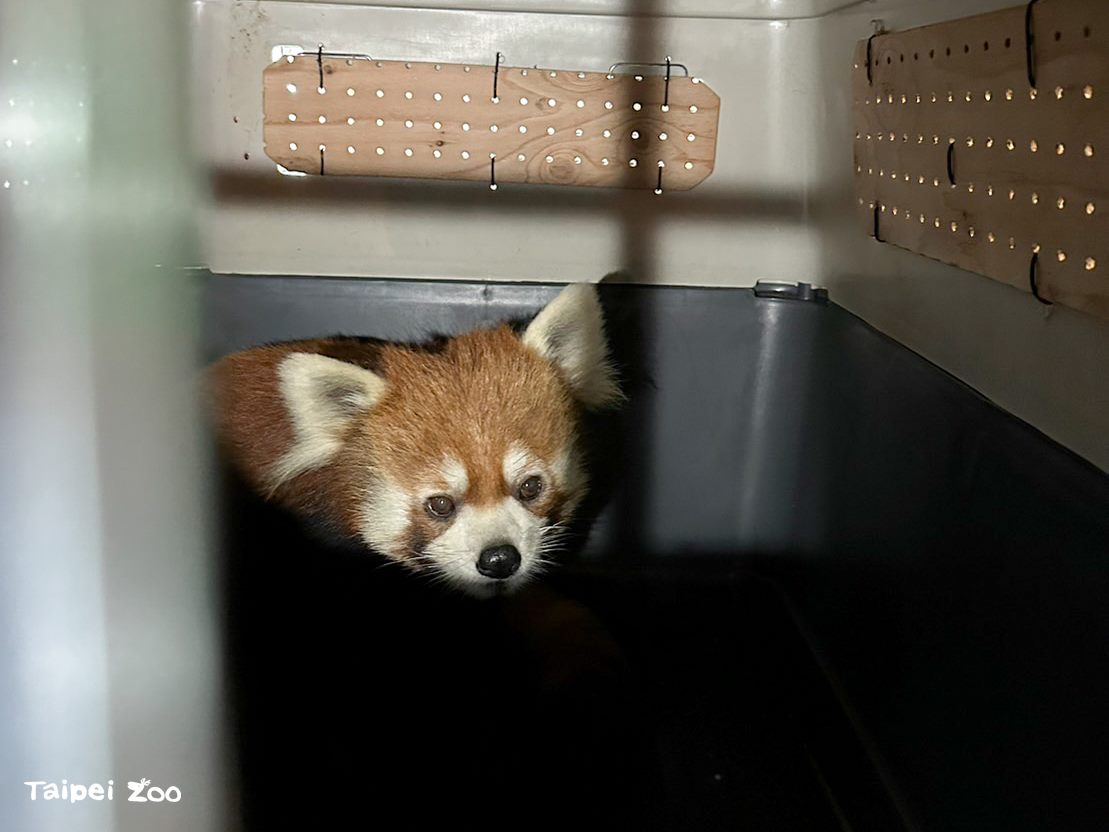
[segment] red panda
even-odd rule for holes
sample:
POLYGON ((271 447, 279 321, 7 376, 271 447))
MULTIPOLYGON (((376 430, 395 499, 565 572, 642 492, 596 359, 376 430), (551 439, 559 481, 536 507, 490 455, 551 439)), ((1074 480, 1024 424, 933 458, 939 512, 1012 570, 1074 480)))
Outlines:
POLYGON ((505 324, 418 346, 346 337, 305 340, 252 348, 223 358, 211 370, 218 437, 232 463, 258 492, 299 514, 321 517, 381 555, 482 598, 513 591, 541 572, 587 488, 578 432, 582 410, 609 407, 622 398, 610 361, 601 308, 592 285, 568 285, 520 334, 505 324))

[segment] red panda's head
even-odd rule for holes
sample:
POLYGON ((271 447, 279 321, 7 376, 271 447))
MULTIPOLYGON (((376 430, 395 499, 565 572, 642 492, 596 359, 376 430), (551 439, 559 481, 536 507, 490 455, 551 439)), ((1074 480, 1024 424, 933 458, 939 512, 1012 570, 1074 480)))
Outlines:
POLYGON ((379 553, 482 597, 519 587, 543 568, 550 550, 585 493, 587 483, 580 456, 578 422, 581 409, 606 407, 621 398, 610 367, 600 305, 591 285, 568 286, 519 335, 507 326, 470 332, 433 345, 417 347, 342 338, 296 342, 250 349, 224 358, 213 368, 219 433, 233 461, 258 490, 296 511, 326 518, 379 553))

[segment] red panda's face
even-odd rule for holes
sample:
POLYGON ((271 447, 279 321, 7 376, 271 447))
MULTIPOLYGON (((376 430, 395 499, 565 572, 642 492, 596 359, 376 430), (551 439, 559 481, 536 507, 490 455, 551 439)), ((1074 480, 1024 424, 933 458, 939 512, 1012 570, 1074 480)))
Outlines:
POLYGON ((523 343, 509 328, 473 332, 448 341, 440 351, 428 352, 388 346, 381 353, 378 373, 387 381, 385 391, 375 406, 359 418, 337 461, 349 483, 361 483, 350 523, 370 547, 419 571, 429 571, 458 586, 482 595, 511 588, 534 576, 584 492, 585 480, 579 459, 576 432, 579 404, 556 366, 523 343))
POLYGON ((323 513, 378 552, 413 569, 482 597, 517 588, 542 570, 587 487, 576 435, 581 408, 608 405, 619 397, 608 363, 599 306, 591 286, 569 286, 520 336, 506 326, 463 334, 433 349, 332 340, 266 347, 229 357, 216 369, 223 431, 233 455, 263 490, 295 509, 323 513), (279 404, 287 418, 275 426, 257 418, 257 408, 279 404), (257 387, 268 372, 279 400, 269 404, 257 395, 257 387))

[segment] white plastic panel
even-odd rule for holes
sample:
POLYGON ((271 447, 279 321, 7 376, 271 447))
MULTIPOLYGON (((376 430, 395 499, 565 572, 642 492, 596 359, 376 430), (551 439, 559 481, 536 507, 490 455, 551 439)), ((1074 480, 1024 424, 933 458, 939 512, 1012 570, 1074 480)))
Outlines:
POLYGON ((834 299, 1101 466, 1109 468, 1109 330, 1088 316, 1055 307, 1048 315, 1025 293, 865 238, 853 220, 850 71, 854 43, 871 32, 874 17, 898 30, 1013 5, 1012 1, 896 0, 808 8, 803 19, 760 20, 757 4, 735 4, 731 17, 696 17, 712 4, 689 3, 681 17, 667 16, 668 4, 634 6, 638 16, 607 15, 600 0, 580 14, 501 10, 551 6, 520 3, 429 3, 433 8, 209 0, 195 3, 197 62, 196 143, 213 177, 213 200, 203 219, 206 262, 220 272, 551 281, 593 280, 618 269, 635 281, 693 285, 750 285, 758 279, 805 280, 827 285, 834 299), (499 49, 511 64, 604 71, 615 61, 656 61, 670 55, 704 78, 722 98, 715 173, 692 192, 656 197, 646 193, 507 185, 495 192, 476 184, 279 176, 261 149, 261 73, 277 44, 319 45, 333 51, 371 52, 375 57, 489 63, 499 49))
POLYGON ((176 267, 192 260, 195 171, 189 163, 178 71, 185 59, 184 10, 176 0, 40 0, 0 4, 0 434, 0 828, 8 832, 129 832, 235 830, 235 819, 226 815, 229 773, 223 765, 221 654, 215 562, 208 545, 209 512, 197 378, 195 292, 176 267), (114 800, 43 800, 41 785, 33 802, 26 780, 88 785, 114 780, 114 800), (179 787, 180 803, 130 803, 126 782, 146 777, 158 788, 179 787))

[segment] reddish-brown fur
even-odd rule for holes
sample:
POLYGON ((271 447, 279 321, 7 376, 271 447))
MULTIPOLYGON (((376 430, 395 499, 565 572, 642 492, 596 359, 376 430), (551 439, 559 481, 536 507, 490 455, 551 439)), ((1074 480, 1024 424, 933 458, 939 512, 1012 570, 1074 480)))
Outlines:
MULTIPOLYGON (((219 433, 230 457, 258 489, 265 491, 267 470, 292 446, 293 434, 278 385, 277 366, 293 352, 320 353, 369 368, 386 380, 386 393, 374 407, 352 420, 343 449, 324 467, 298 475, 275 489, 274 498, 292 508, 331 516, 353 535, 371 468, 384 472, 407 492, 432 494, 447 487, 438 472, 448 457, 464 464, 470 481, 464 500, 477 506, 496 502, 508 495, 502 465, 511 445, 518 444, 549 463, 574 442, 579 405, 557 367, 524 345, 508 325, 493 329, 473 331, 445 342, 440 350, 347 339, 321 339, 255 348, 226 357, 213 370, 219 433)), ((430 540, 442 527, 418 508, 413 510, 412 536, 430 540)), ((551 487, 530 508, 544 515, 552 513, 566 496, 551 487)))

